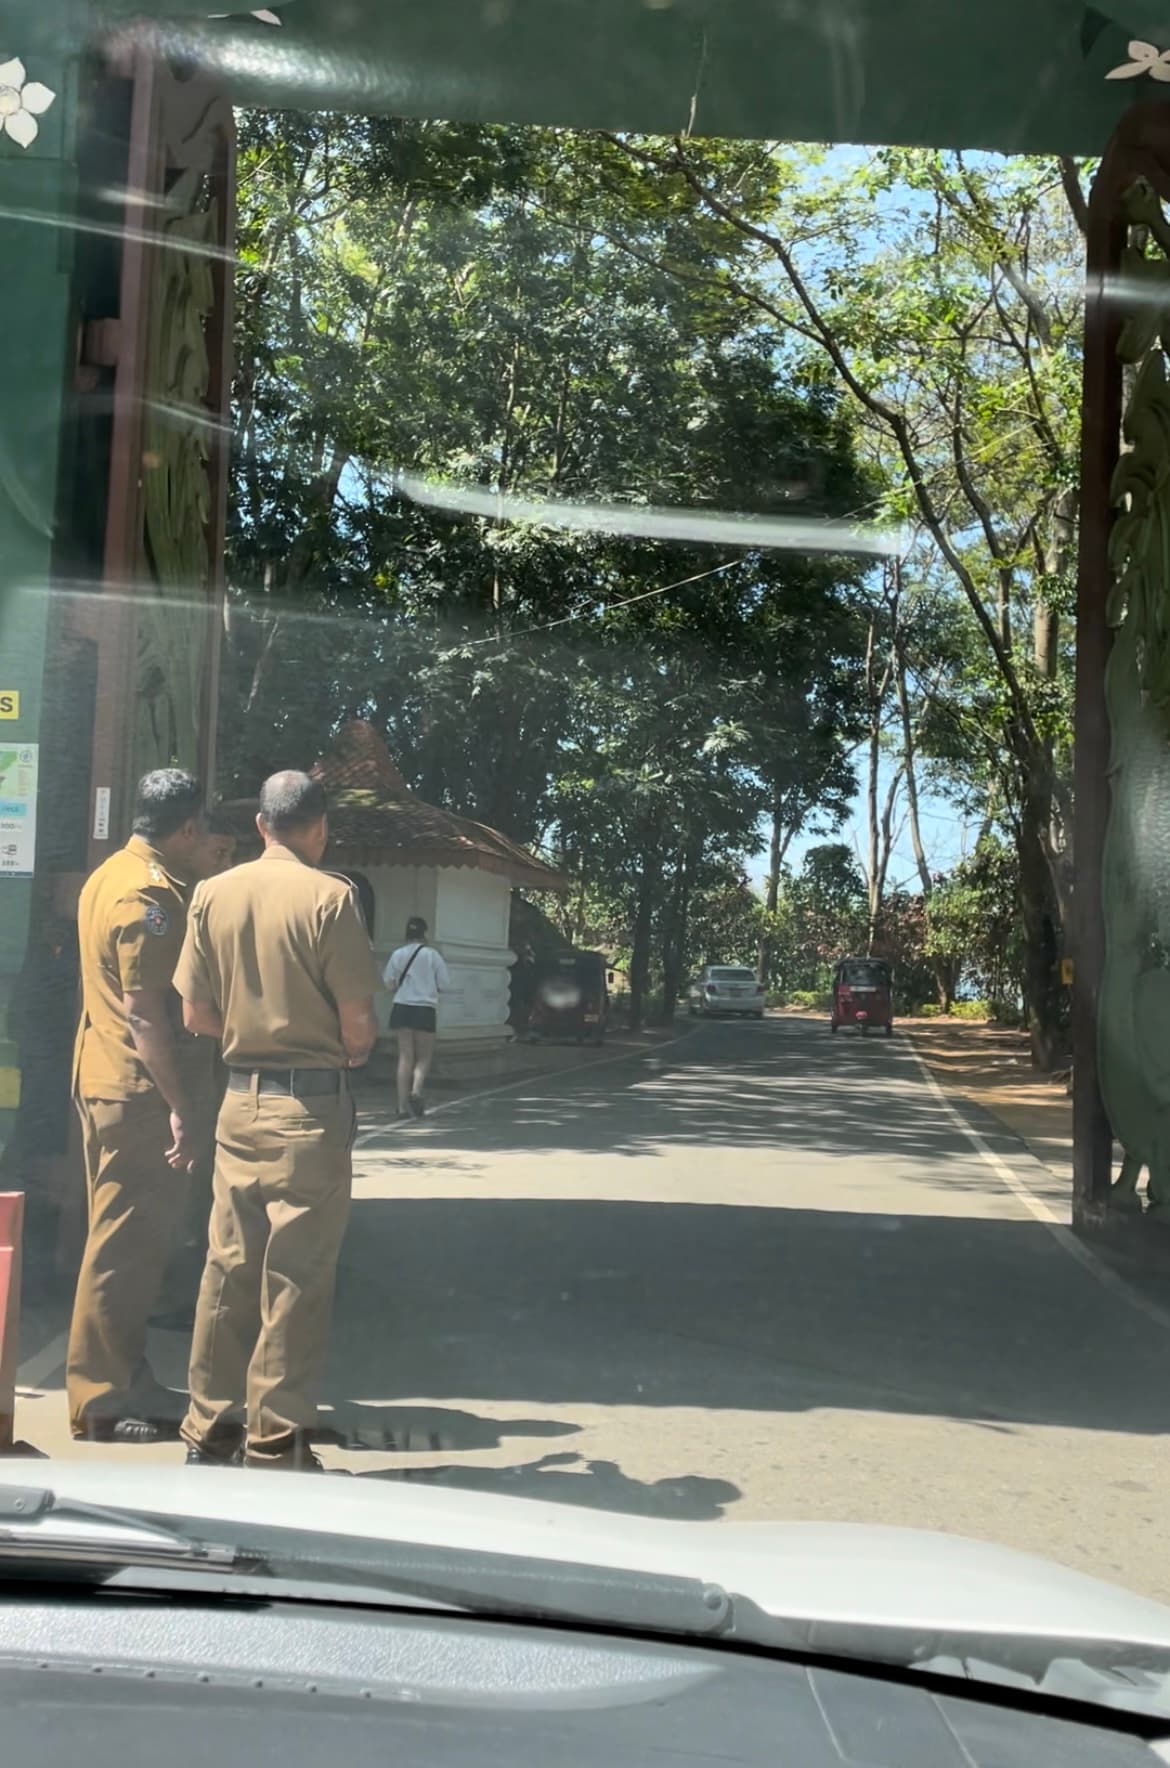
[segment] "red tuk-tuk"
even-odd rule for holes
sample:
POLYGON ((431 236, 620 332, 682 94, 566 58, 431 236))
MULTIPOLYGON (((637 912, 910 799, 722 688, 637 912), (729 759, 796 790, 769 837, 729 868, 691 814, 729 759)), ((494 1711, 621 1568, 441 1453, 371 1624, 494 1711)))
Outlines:
POLYGON ((890 965, 883 960, 871 958, 847 958, 837 964, 833 979, 830 1030, 835 1034, 841 1025, 853 1025, 865 1036, 871 1028, 882 1029, 888 1038, 893 1032, 892 975, 890 965))

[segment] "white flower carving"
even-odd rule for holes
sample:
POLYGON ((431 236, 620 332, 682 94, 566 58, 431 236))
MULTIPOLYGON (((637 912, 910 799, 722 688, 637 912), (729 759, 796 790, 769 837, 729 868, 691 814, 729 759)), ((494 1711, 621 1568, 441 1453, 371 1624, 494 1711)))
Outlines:
MULTIPOLYGON (((271 26, 280 26, 283 22, 275 13, 268 9, 252 10, 248 15, 271 26)), ((225 19, 231 16, 230 14, 214 14, 207 17, 214 20, 225 19)))
POLYGON ((37 137, 38 129, 36 118, 44 113, 54 101, 56 94, 42 83, 26 81, 26 70, 18 57, 0 63, 0 132, 5 133, 22 148, 27 149, 37 137))
POLYGON ((1133 39, 1127 46, 1130 61, 1111 69, 1105 77, 1110 80, 1130 79, 1146 75, 1159 82, 1170 83, 1170 50, 1160 50, 1152 43, 1133 39))

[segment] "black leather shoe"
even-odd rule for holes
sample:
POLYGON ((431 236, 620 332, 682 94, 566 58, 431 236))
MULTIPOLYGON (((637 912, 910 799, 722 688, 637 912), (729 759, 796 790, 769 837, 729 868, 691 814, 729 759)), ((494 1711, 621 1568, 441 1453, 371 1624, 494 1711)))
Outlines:
POLYGON ((214 1453, 204 1448, 187 1445, 184 1465, 193 1466, 212 1466, 216 1467, 239 1466, 243 1464, 243 1451, 239 1448, 226 1455, 214 1453))

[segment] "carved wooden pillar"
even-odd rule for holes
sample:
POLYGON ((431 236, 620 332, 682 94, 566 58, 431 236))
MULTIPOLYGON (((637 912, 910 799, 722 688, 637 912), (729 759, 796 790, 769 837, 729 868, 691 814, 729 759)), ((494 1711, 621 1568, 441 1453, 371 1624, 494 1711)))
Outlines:
MULTIPOLYGON (((1076 884, 1073 1007, 1074 1081, 1074 1224, 1085 1229, 1103 1224, 1111 1204, 1113 1131, 1123 1134, 1120 1121, 1111 1124, 1105 1101, 1112 1091, 1107 1076, 1102 1087, 1102 986, 1110 941, 1102 884, 1110 836, 1111 774, 1116 762, 1115 737, 1107 700, 1107 683, 1115 631, 1124 611, 1114 592, 1117 560, 1110 555, 1123 495, 1115 479, 1122 448, 1123 359, 1136 360, 1122 345, 1134 315, 1146 310, 1157 332, 1156 291, 1136 260, 1145 249, 1134 245, 1134 192, 1148 191, 1159 201, 1170 197, 1170 105, 1146 102, 1130 111, 1116 130, 1096 178, 1090 200, 1081 469, 1080 553, 1077 604, 1076 742, 1074 851, 1076 884)), ((1125 1089, 1131 1077, 1123 1072, 1128 1060, 1113 1046, 1106 1052, 1125 1089)), ((1114 1116, 1120 1114, 1113 1082, 1114 1116)))
POLYGON ((89 859, 94 866, 126 838, 134 779, 148 767, 176 763, 198 770, 210 789, 213 775, 229 455, 234 213, 234 132, 230 105, 223 93, 198 76, 183 80, 155 53, 150 35, 141 35, 113 55, 94 109, 125 127, 124 189, 115 209, 120 252, 116 312, 82 317, 81 360, 98 382, 92 395, 108 428, 108 482, 100 593, 89 597, 77 620, 97 648, 97 685, 91 773, 89 859))

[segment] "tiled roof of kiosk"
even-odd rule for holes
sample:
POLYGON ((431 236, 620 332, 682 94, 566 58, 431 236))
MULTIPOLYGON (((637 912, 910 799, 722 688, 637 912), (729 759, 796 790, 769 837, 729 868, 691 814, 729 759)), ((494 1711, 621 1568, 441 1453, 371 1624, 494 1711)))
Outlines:
MULTIPOLYGON (((368 722, 355 720, 344 726, 330 750, 310 771, 325 787, 329 802, 330 832, 329 863, 359 865, 465 866, 495 873, 532 889, 564 890, 568 885, 561 875, 522 846, 491 827, 424 803, 410 791, 379 733, 368 722)), ((256 800, 239 800, 222 806, 223 814, 242 838, 250 835, 257 807, 256 800)))

